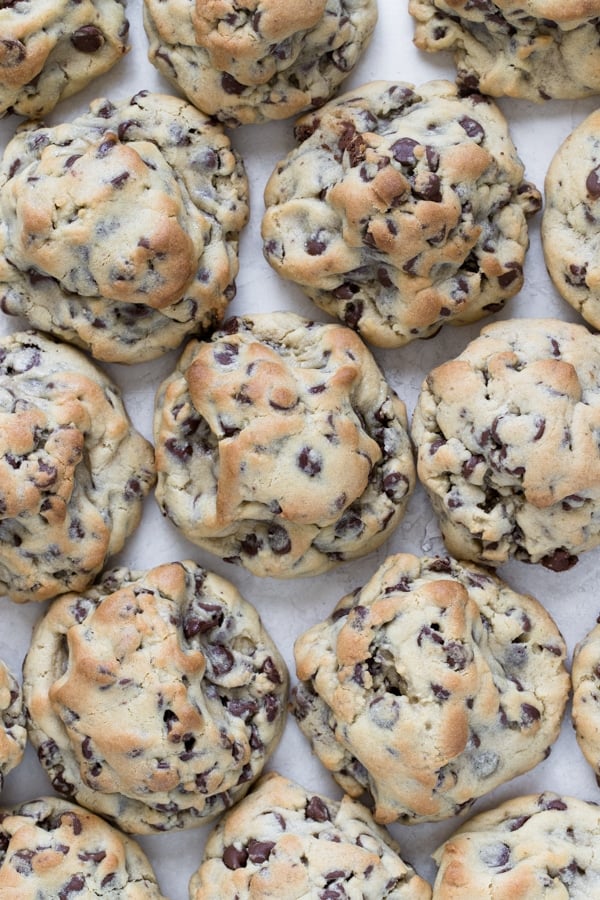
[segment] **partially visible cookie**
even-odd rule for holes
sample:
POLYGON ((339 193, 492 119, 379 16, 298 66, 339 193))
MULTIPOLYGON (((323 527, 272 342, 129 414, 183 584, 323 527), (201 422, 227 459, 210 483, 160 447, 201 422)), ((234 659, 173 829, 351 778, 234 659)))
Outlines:
POLYGON ((20 763, 24 753, 27 738, 25 724, 22 693, 19 683, 4 662, 0 660, 0 792, 3 788, 5 776, 20 763))
POLYGON ((156 498, 162 510, 189 540, 231 562, 240 563, 256 575, 288 578, 321 573, 343 560, 359 557, 381 545, 401 519, 414 483, 414 467, 404 405, 388 385, 369 351, 352 331, 339 325, 324 325, 284 312, 231 318, 208 342, 190 342, 173 374, 163 382, 156 397, 155 438, 158 475, 156 498))
POLYGON ((16 602, 41 601, 67 591, 85 589, 104 566, 107 558, 118 552, 139 523, 143 502, 155 481, 153 448, 132 426, 117 386, 80 351, 35 332, 19 332, 0 338, 0 591, 16 602))
POLYGON ((379 81, 357 88, 298 121, 295 132, 300 145, 278 164, 266 185, 262 234, 266 259, 280 275, 297 283, 316 304, 360 332, 365 339, 380 346, 398 347, 414 339, 433 335, 445 324, 466 324, 500 309, 522 286, 524 261, 528 243, 527 216, 540 209, 540 193, 524 179, 524 170, 501 112, 492 102, 478 96, 461 97, 455 85, 447 81, 431 81, 419 87, 400 82, 379 81))
POLYGON ((125 15, 125 0, 19 0, 19 2, 3 2, 0 11, 0 116, 13 112, 34 119, 39 119, 51 111, 59 101, 77 92, 95 78, 110 69, 129 49, 128 39, 129 25, 125 15))
POLYGON ((289 900, 306 897, 322 900, 339 900, 350 897, 366 900, 430 900, 431 888, 399 855, 400 849, 391 836, 374 822, 367 808, 345 796, 338 802, 309 791, 276 773, 270 773, 263 777, 253 792, 223 817, 208 839, 202 864, 190 881, 190 900, 226 900, 255 897, 289 900))
POLYGON ((504 95, 541 102, 550 99, 576 99, 600 93, 600 67, 597 26, 600 7, 598 0, 582 3, 577 0, 550 2, 546 0, 530 0, 525 7, 505 0, 451 0, 409 0, 409 10, 415 20, 414 42, 419 49, 427 51, 452 51, 457 69, 457 82, 463 92, 479 91, 496 97, 504 95))
POLYGON ((539 795, 517 797, 471 819, 437 850, 433 857, 440 867, 433 888, 433 900, 465 900, 469 898, 492 897, 496 900, 544 900, 552 898, 580 898, 586 900, 597 897, 600 878, 600 806, 579 799, 546 792, 539 795))
POLYGON ((228 808, 248 791, 277 743, 285 723, 288 677, 285 665, 252 606, 228 582, 188 561, 162 565, 143 573, 120 568, 107 573, 84 594, 69 594, 57 599, 37 625, 24 665, 24 696, 32 742, 56 792, 108 818, 128 832, 147 833, 199 826, 228 808))
POLYGON ((574 648, 571 671, 573 695, 572 702, 572 719, 578 744, 584 756, 594 771, 600 786, 600 621, 574 648))
POLYGON ((176 0, 144 0, 144 24, 149 43, 149 61, 196 106, 231 127, 293 116, 325 103, 354 68, 369 41, 377 20, 377 0, 303 0, 302 4, 289 0, 205 0, 201 3, 182 4, 176 0))
POLYGON ((222 127, 180 99, 141 91, 129 100, 114 104, 104 98, 93 102, 88 112, 70 122, 50 128, 31 123, 23 127, 6 147, 0 169, 0 306, 5 313, 25 316, 31 324, 89 350, 98 359, 129 364, 150 359, 178 346, 186 335, 215 328, 234 294, 238 262, 238 236, 248 217, 247 180, 241 158, 231 147, 222 127))
POLYGON ((558 735, 570 685, 565 666, 565 645, 556 625, 543 606, 530 596, 519 594, 490 572, 449 559, 399 555, 389 557, 363 588, 343 598, 327 620, 312 627, 295 642, 295 656, 299 684, 295 689, 291 709, 318 757, 345 791, 356 798, 366 791, 375 799, 374 820, 385 824, 398 820, 408 824, 445 819, 461 812, 481 796, 544 760, 558 735))
POLYGON ((67 900, 77 898, 106 898, 110 900, 167 900, 161 893, 149 860, 137 843, 98 817, 72 803, 57 797, 45 797, 0 810, 0 896, 5 900, 67 900))
POLYGON ((575 564, 579 554, 600 544, 600 340, 584 327, 553 319, 512 319, 486 326, 458 357, 435 368, 424 380, 413 417, 412 436, 418 448, 418 474, 432 501, 447 548, 455 556, 497 565, 513 557, 561 572, 575 564))

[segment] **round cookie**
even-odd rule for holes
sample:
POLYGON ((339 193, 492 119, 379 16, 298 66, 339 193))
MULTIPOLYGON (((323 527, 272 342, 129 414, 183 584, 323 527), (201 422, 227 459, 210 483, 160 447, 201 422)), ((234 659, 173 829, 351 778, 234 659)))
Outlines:
POLYGON ((537 563, 559 572, 577 563, 577 554, 600 544, 600 449, 597 435, 600 428, 600 341, 584 327, 553 319, 513 319, 489 325, 458 357, 435 368, 423 383, 413 416, 412 435, 418 449, 418 474, 431 499, 448 551, 455 556, 497 565, 511 557, 537 563))
POLYGON ((196 4, 174 0, 144 0, 144 24, 149 43, 149 61, 197 107, 232 127, 288 117, 325 103, 354 68, 369 41, 377 20, 377 0, 305 0, 301 4, 290 0, 205 0, 196 4))
POLYGON ((503 95, 537 101, 581 98, 600 93, 600 67, 597 26, 600 7, 598 0, 582 3, 577 0, 562 2, 543 0, 531 0, 524 6, 505 0, 455 0, 409 0, 409 11, 415 19, 414 42, 419 49, 427 51, 452 51, 457 69, 457 82, 462 92, 478 91, 497 97, 503 95))
POLYGON ((545 181, 545 205, 541 229, 543 250, 547 269, 558 292, 594 329, 600 329, 600 198, 600 111, 596 111, 586 118, 567 138, 557 150, 550 164, 545 181))
POLYGON ((178 346, 186 335, 212 329, 221 321, 228 303, 235 294, 235 279, 238 269, 238 236, 248 217, 247 180, 240 156, 232 149, 222 127, 180 99, 141 91, 131 99, 114 104, 104 98, 93 102, 87 112, 71 122, 48 128, 29 122, 7 145, 0 168, 0 306, 5 313, 25 316, 31 324, 89 350, 98 359, 128 364, 152 359, 178 346))
POLYGON ((572 660, 571 673, 573 695, 572 700, 572 719, 578 744, 584 756, 594 771, 600 786, 600 622, 575 647, 572 660))
POLYGON ((400 520, 414 485, 414 465, 406 428, 405 407, 387 383, 369 351, 352 331, 336 324, 322 325, 287 312, 231 318, 210 342, 190 342, 175 371, 160 387, 156 400, 155 437, 158 478, 156 497, 162 510, 189 540, 231 562, 242 564, 255 575, 287 578, 322 573, 341 561, 361 556, 380 546, 400 520))
POLYGON ((597 805, 571 797, 563 797, 551 792, 510 799, 496 808, 472 818, 441 846, 433 856, 440 868, 433 889, 433 900, 463 900, 467 898, 492 897, 496 900, 549 900, 553 898, 576 898, 583 900, 598 896, 600 889, 600 810, 597 805))
POLYGON ((405 83, 378 81, 344 95, 296 123, 299 146, 277 165, 267 184, 262 232, 266 259, 280 275, 295 282, 319 306, 359 332, 370 343, 393 348, 436 333, 444 323, 464 324, 496 311, 521 288, 528 235, 526 217, 540 208, 540 193, 526 180, 505 120, 496 105, 480 96, 459 97, 456 86, 447 81, 431 81, 419 88, 405 83))
POLYGON ((23 708, 22 691, 16 679, 4 662, 0 660, 0 792, 4 785, 5 776, 21 762, 25 750, 26 740, 25 714, 23 708))
POLYGON ((20 0, 16 2, 8 1, 0 9, 0 116, 13 112, 36 120, 49 113, 59 101, 79 91, 91 81, 111 68, 129 49, 128 38, 129 24, 125 16, 125 0, 20 0))
POLYGON ((223 817, 208 839, 202 864, 190 881, 190 900, 231 900, 254 897, 294 900, 307 897, 334 900, 353 898, 366 900, 429 900, 432 888, 400 858, 398 845, 384 829, 376 825, 367 808, 345 796, 338 802, 311 792, 276 773, 268 773, 245 799, 223 817))
POLYGON ((78 350, 35 332, 18 332, 0 339, 0 591, 16 602, 41 601, 70 590, 81 590, 88 586, 110 556, 118 552, 140 521, 143 501, 156 480, 152 446, 133 428, 116 385, 78 350))
POLYGON ((278 742, 285 721, 288 678, 285 665, 255 611, 230 583, 188 561, 162 565, 143 573, 116 568, 83 594, 69 594, 57 599, 37 625, 24 665, 24 696, 32 742, 56 792, 114 821, 127 832, 148 833, 200 826, 244 796, 278 742))
POLYGON ((538 764, 546 757, 559 732, 570 684, 564 664, 566 648, 557 627, 542 605, 530 596, 518 594, 490 572, 448 559, 399 554, 388 558, 364 587, 343 598, 327 620, 317 624, 296 640, 295 655, 299 683, 294 691, 292 711, 317 755, 343 789, 354 798, 366 791, 374 798, 376 821, 385 824, 398 820, 406 824, 440 820, 460 813, 479 797, 538 764))
POLYGON ((149 860, 136 842, 91 813, 59 797, 44 797, 6 809, 0 809, 0 895, 7 900, 43 900, 53 898, 60 900, 79 897, 113 900, 166 900, 161 893, 149 860))

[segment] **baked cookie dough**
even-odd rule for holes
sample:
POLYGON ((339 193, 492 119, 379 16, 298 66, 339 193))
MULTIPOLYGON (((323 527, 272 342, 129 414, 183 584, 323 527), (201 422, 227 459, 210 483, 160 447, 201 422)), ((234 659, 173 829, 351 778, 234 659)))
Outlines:
POLYGON ((0 810, 0 895, 7 900, 68 900, 80 897, 113 900, 166 900, 161 893, 149 860, 137 843, 98 817, 72 803, 57 797, 45 797, 0 810))
POLYGON ((300 145, 277 165, 266 186, 262 234, 266 259, 280 275, 297 283, 316 304, 360 332, 367 342, 393 348, 436 333, 444 323, 465 324, 498 310, 522 287, 524 259, 528 245, 527 216, 540 209, 540 193, 524 179, 524 170, 511 139, 505 119, 495 104, 479 96, 461 97, 449 81, 431 81, 419 88, 405 83, 377 81, 346 94, 298 122, 295 133, 300 145))
POLYGON ((60 100, 78 92, 91 81, 111 68, 129 49, 128 39, 129 25, 125 15, 125 0, 32 0, 9 0, 0 7, 0 116, 13 112, 31 118, 39 118, 50 112, 60 100))
POLYGON ((558 292, 595 329, 600 329, 600 141, 600 110, 587 117, 567 138, 555 153, 548 170, 545 182, 545 206, 541 227, 542 243, 547 269, 558 292))
POLYGON ((595 626, 574 649, 571 672, 573 694, 572 703, 572 719, 578 744, 584 756, 594 771, 600 786, 600 621, 595 626))
POLYGON ((89 350, 98 359, 129 364, 152 359, 178 346, 186 335, 210 330, 219 324, 234 293, 238 262, 238 235, 248 217, 247 180, 242 162, 219 125, 183 101, 169 96, 140 92, 131 99, 114 104, 104 99, 93 101, 88 112, 68 123, 48 128, 30 122, 8 143, 0 168, 0 308, 6 313, 25 316, 31 324, 89 350))
POLYGON ((299 683, 294 691, 292 711, 317 756, 347 793, 356 798, 366 791, 375 799, 374 819, 384 825, 399 819, 404 825, 446 819, 465 810, 478 798, 544 760, 558 735, 571 681, 564 666, 565 646, 559 630, 543 606, 530 596, 518 594, 490 572, 445 558, 423 558, 402 553, 388 558, 363 588, 344 597, 327 620, 314 626, 295 641, 295 657, 299 683))
POLYGON ((538 900, 554 898, 592 898, 598 896, 600 884, 600 808, 595 804, 578 799, 547 792, 509 800, 496 808, 475 816, 438 849, 434 857, 440 868, 433 889, 433 900, 464 900, 468 898, 491 897, 495 900, 538 900))
POLYGON ((255 0, 203 0, 195 3, 182 0, 144 0, 144 24, 149 43, 149 61, 198 108, 222 121, 230 127, 289 117, 325 103, 354 68, 369 41, 377 20, 376 0, 255 0))
POLYGON ((189 343, 174 373, 161 384, 156 401, 155 436, 158 477, 156 497, 163 512, 189 540, 231 562, 240 563, 255 575, 287 578, 318 574, 343 561, 364 555, 382 544, 399 522, 414 484, 414 464, 406 427, 405 407, 387 383, 369 351, 354 332, 337 324, 324 325, 284 312, 231 318, 209 341, 189 343))
POLYGON ((23 707, 22 691, 16 679, 4 662, 0 660, 0 792, 4 785, 5 776, 21 762, 24 753, 26 742, 25 714, 23 707))
POLYGON ((156 480, 152 446, 133 428, 116 385, 80 351, 33 331, 14 333, 0 339, 0 593, 8 595, 14 602, 41 601, 67 591, 85 589, 102 569, 108 557, 118 552, 139 523, 144 499, 156 480))
POLYGON ((268 773, 245 799, 223 817, 207 840, 202 864, 190 881, 190 900, 231 900, 254 897, 294 900, 310 897, 334 900, 351 897, 367 900, 430 900, 431 888, 399 855, 400 849, 392 837, 382 828, 376 825, 367 808, 345 796, 340 802, 315 794, 276 773, 268 773))
POLYGON ((128 832, 149 833, 199 826, 228 808, 248 791, 277 743, 285 722, 288 679, 285 665, 252 606, 242 598, 232 584, 191 562, 165 564, 143 573, 115 568, 84 594, 69 594, 57 599, 37 625, 24 665, 24 698, 30 724, 30 738, 57 792, 110 819, 128 832))
POLYGON ((451 554, 497 566, 512 556, 528 562, 538 562, 555 571, 565 571, 577 562, 578 554, 600 544, 600 339, 581 326, 553 319, 512 319, 489 325, 458 357, 435 368, 423 383, 413 416, 412 435, 418 449, 418 472, 435 509, 446 546, 451 554))
POLYGON ((504 0, 451 0, 409 0, 409 11, 415 19, 414 42, 419 49, 427 51, 452 51, 457 69, 457 82, 462 92, 480 91, 491 96, 508 96, 541 102, 550 99, 576 99, 600 93, 600 65, 597 28, 600 6, 598 0, 582 3, 575 0, 556 2, 533 0, 524 5, 504 0))

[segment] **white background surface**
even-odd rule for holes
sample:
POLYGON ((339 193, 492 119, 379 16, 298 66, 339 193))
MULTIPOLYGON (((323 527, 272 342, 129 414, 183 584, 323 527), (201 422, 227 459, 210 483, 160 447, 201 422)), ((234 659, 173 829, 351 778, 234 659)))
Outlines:
MULTIPOLYGON (((389 553, 402 551, 428 555, 445 552, 427 499, 419 487, 396 534, 383 548, 363 560, 351 562, 324 576, 287 582, 257 578, 202 551, 183 540, 160 514, 152 496, 147 501, 141 526, 114 563, 139 568, 188 557, 231 580, 255 606, 286 659, 294 684, 293 641, 303 630, 327 616, 340 597, 365 582, 389 553)), ((244 157, 251 188, 251 220, 241 239, 237 296, 230 307, 230 314, 285 309, 323 321, 328 318, 293 286, 279 278, 264 261, 260 236, 264 183, 275 165, 294 145, 291 121, 246 127, 230 134, 234 145, 244 157)), ((600 611, 597 591, 600 549, 583 556, 575 568, 561 575, 515 561, 500 568, 498 573, 517 590, 531 593, 548 608, 566 638, 571 656, 575 644, 592 627, 600 611)), ((433 78, 455 78, 451 57, 421 54, 412 44, 413 25, 407 11, 407 0, 379 0, 379 20, 372 42, 344 89, 376 79, 404 80, 418 85, 433 78)), ((568 133, 599 104, 599 100, 547 102, 543 105, 511 100, 500 100, 527 175, 541 190, 549 160, 568 133)), ((473 811, 480 811, 516 794, 548 789, 600 802, 600 790, 576 743, 568 710, 562 731, 550 757, 536 769, 478 801, 473 811)), ((71 119, 96 97, 125 98, 142 89, 174 93, 148 62, 142 22, 142 0, 129 0, 132 51, 116 68, 76 97, 59 105, 47 124, 71 119)), ((413 343, 404 349, 374 352, 388 379, 412 413, 420 384, 430 368, 459 353, 479 331, 482 323, 464 328, 447 327, 431 341, 413 343)), ((187 882, 200 861, 209 825, 193 830, 138 839, 152 860, 163 893, 172 900, 187 900, 187 882)), ((554 290, 545 269, 539 244, 539 215, 530 222, 531 245, 525 268, 525 288, 495 317, 554 316, 576 322, 579 318, 554 290)), ((125 402, 136 427, 150 440, 154 390, 173 368, 179 352, 174 352, 159 360, 130 367, 115 365, 105 367, 123 390, 125 402)), ((283 739, 268 766, 302 783, 307 788, 338 798, 341 792, 312 754, 294 721, 289 718, 283 739)), ((32 625, 43 612, 44 604, 15 605, 0 597, 0 655, 18 674, 29 643, 32 625)), ((459 819, 433 825, 391 826, 391 831, 400 842, 403 856, 432 882, 436 871, 429 855, 468 815, 459 819)), ((28 749, 24 763, 9 775, 0 803, 7 805, 52 791, 32 749, 28 749)), ((13 118, 0 122, 0 146, 3 150, 20 120, 13 118)), ((0 335, 25 327, 26 322, 1 316, 0 335)))

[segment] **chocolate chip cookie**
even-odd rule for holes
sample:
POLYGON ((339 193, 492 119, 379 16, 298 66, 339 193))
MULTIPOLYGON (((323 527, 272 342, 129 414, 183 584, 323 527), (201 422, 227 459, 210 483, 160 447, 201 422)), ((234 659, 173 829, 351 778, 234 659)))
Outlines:
POLYGON ((584 756, 594 771, 600 786, 600 622, 576 645, 574 650, 571 671, 573 693, 572 706, 572 718, 578 744, 584 756))
POLYGON ((0 116, 13 112, 37 120, 51 111, 59 101, 79 91, 91 81, 111 68, 129 49, 128 38, 129 26, 125 14, 125 0, 17 0, 7 0, 0 9, 0 116))
POLYGON ((144 24, 149 43, 149 61, 198 108, 224 122, 230 127, 288 117, 325 103, 354 68, 371 37, 377 18, 376 0, 305 0, 301 3, 285 0, 206 0, 201 3, 181 4, 173 0, 144 0, 144 24))
POLYGON ((418 448, 418 472, 435 509, 446 545, 452 555, 498 565, 512 556, 528 562, 538 562, 555 571, 565 571, 577 562, 578 554, 600 544, 600 340, 584 327, 553 319, 514 319, 489 325, 459 356, 434 369, 424 381, 414 414, 411 433, 418 448))
POLYGON ((202 864, 190 881, 190 900, 231 900, 242 897, 271 897, 284 900, 306 897, 334 900, 351 897, 375 900, 430 900, 431 887, 401 859, 399 846, 384 829, 377 826, 365 807, 345 795, 339 803, 310 791, 274 772, 263 777, 253 792, 223 817, 208 839, 202 864))
POLYGON ((398 820, 406 824, 445 819, 462 812, 478 798, 545 759, 558 735, 570 685, 565 666, 565 645, 557 627, 542 605, 530 596, 519 594, 490 572, 445 558, 423 558, 401 553, 388 558, 363 588, 344 597, 327 620, 314 626, 296 641, 295 654, 299 683, 295 689, 291 709, 317 755, 343 789, 354 798, 366 791, 375 799, 375 821, 385 824, 398 820))
POLYGON ((0 792, 4 785, 5 776, 20 763, 24 753, 26 742, 25 713, 23 707, 22 691, 16 679, 4 662, 0 660, 0 792))
POLYGON ((341 326, 321 324, 284 312, 231 318, 208 342, 190 341, 174 373, 162 383, 156 398, 155 435, 158 478, 156 496, 161 509, 189 540, 231 562, 240 563, 256 575, 287 578, 321 573, 339 562, 364 555, 381 544, 399 522, 414 484, 414 465, 406 428, 405 407, 386 382, 369 351, 354 332, 341 326))
POLYGON ((563 3, 549 3, 545 0, 534 0, 525 6, 502 0, 452 0, 409 0, 409 10, 415 20, 414 42, 419 49, 427 51, 452 51, 457 69, 457 81, 462 91, 477 91, 497 97, 503 95, 537 101, 580 98, 600 93, 600 66, 597 28, 600 5, 597 0, 585 4, 574 0, 563 3))
POLYGON ((37 625, 24 665, 24 697, 30 723, 30 738, 56 792, 108 818, 128 832, 149 833, 199 826, 228 808, 248 791, 279 739, 285 721, 288 678, 284 662, 263 627, 255 610, 230 583, 189 561, 162 565, 143 573, 116 568, 83 594, 72 593, 57 599, 37 625))
POLYGON ((72 803, 57 797, 45 797, 0 810, 0 895, 7 900, 51 900, 68 900, 75 897, 102 898, 109 900, 167 900, 161 893, 149 860, 136 842, 98 817, 72 803))
POLYGON ((143 92, 120 104, 97 99, 87 112, 72 122, 48 128, 32 123, 21 129, 6 148, 0 169, 0 308, 7 313, 25 316, 31 324, 89 350, 98 359, 128 364, 151 359, 179 345, 186 335, 212 329, 221 322, 228 302, 234 296, 238 259, 238 235, 248 216, 247 181, 241 158, 234 152, 221 127, 188 104, 176 98, 143 92))
POLYGON ((461 97, 449 81, 432 81, 418 88, 408 84, 379 81, 350 92, 297 122, 296 135, 300 145, 278 164, 266 187, 262 232, 266 259, 280 275, 297 283, 317 305, 359 331, 366 340, 380 346, 397 347, 417 338, 434 335, 444 323, 465 324, 500 309, 522 286, 524 258, 528 244, 527 216, 539 209, 540 193, 524 179, 524 171, 502 114, 493 103, 479 96, 461 97))
POLYGON ((433 900, 462 900, 466 898, 492 897, 496 900, 533 900, 537 898, 590 898, 598 896, 600 880, 600 810, 598 805, 571 797, 562 797, 550 791, 539 795, 518 797, 473 818, 438 849, 434 856, 440 868, 433 889, 433 900))
POLYGON ((85 589, 103 567, 107 558, 118 552, 139 523, 143 502, 155 481, 153 450, 150 444, 133 428, 116 385, 81 353, 72 347, 31 331, 12 334, 0 339, 0 592, 17 602, 46 600, 65 591, 85 589))

